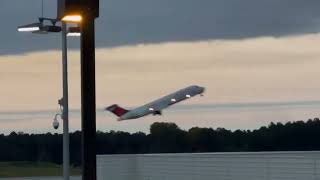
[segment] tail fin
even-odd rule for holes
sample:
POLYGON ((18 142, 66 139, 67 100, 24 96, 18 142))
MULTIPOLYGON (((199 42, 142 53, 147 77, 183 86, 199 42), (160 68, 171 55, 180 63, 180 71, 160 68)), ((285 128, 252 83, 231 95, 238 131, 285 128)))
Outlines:
POLYGON ((121 107, 116 104, 115 104, 113 105, 112 105, 106 108, 105 110, 107 110, 111 112, 119 117, 128 112, 129 111, 121 107))

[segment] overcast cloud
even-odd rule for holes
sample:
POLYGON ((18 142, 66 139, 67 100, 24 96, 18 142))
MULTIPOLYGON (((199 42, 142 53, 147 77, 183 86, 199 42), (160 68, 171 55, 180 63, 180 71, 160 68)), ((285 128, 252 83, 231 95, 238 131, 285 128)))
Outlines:
MULTIPOLYGON (((308 0, 304 1, 300 0, 133 0, 100 0, 101 6, 101 15, 97 22, 97 47, 105 47, 138 44, 143 43, 153 43, 173 41, 192 41, 212 39, 235 39, 262 36, 283 36, 297 34, 314 33, 319 31, 320 17, 320 0, 308 0)), ((41 0, 1 0, 0 5, 0 21, 2 22, 0 38, 0 54, 8 54, 47 49, 60 49, 60 35, 39 35, 20 33, 16 32, 16 26, 34 22, 37 17, 41 15, 41 0)), ((45 0, 45 16, 55 17, 56 11, 56 0, 45 0)), ((79 42, 76 39, 71 41, 72 47, 78 47, 79 42)))
MULTIPOLYGON (((186 129, 194 126, 250 129, 259 127, 273 121, 292 121, 317 117, 320 97, 319 73, 320 61, 320 50, 318 46, 320 39, 320 0, 135 0, 101 0, 101 15, 97 22, 96 44, 97 86, 97 126, 99 130, 148 131, 149 125, 156 121, 171 121, 186 129), (205 98, 195 98, 183 103, 190 105, 188 110, 182 110, 177 107, 166 111, 164 116, 158 117, 149 116, 138 121, 116 122, 114 115, 100 110, 111 104, 117 103, 125 107, 136 107, 164 95, 191 84, 197 84, 206 87, 205 98)), ((27 33, 19 33, 15 30, 17 26, 34 22, 41 13, 41 0, 0 0, 0 19, 1 23, 0 44, 0 121, 5 133, 22 130, 28 132, 46 132, 52 130, 51 125, 52 117, 58 109, 57 101, 61 96, 61 69, 60 34, 38 35, 27 33)), ((80 76, 79 50, 71 50, 69 54, 69 74, 70 108, 76 110, 80 109, 80 76)), ((56 0, 45 0, 45 17, 56 17, 56 0)), ((72 130, 80 129, 80 113, 72 111, 70 116, 72 130)), ((79 48, 79 39, 69 38, 71 47, 79 48)))

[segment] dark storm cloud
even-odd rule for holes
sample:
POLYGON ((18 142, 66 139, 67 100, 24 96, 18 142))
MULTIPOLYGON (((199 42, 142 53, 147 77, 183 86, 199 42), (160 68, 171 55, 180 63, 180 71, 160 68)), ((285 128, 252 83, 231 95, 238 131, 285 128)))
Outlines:
MULTIPOLYGON (((142 43, 155 43, 169 41, 187 41, 213 39, 234 39, 263 36, 280 36, 297 34, 314 33, 319 31, 320 17, 320 0, 262 0, 100 0, 101 7, 100 11, 101 15, 97 22, 97 45, 100 47, 106 47, 142 43)), ((60 35, 39 35, 20 33, 15 32, 16 26, 34 21, 41 14, 40 5, 41 0, 1 0, 0 5, 1 35, 0 54, 16 53, 29 51, 51 49, 60 47, 60 35)), ((56 5, 56 0, 45 0, 45 16, 55 17, 56 5)), ((76 47, 75 44, 79 44, 78 40, 71 40, 72 47, 76 47)))

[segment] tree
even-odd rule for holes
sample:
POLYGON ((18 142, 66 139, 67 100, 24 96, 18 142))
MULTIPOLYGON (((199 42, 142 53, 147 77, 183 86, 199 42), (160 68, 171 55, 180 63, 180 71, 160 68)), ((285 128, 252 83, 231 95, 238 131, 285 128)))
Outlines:
MULTIPOLYGON (((320 121, 318 117, 307 121, 288 122, 284 124, 280 123, 271 123, 268 125, 252 131, 248 130, 240 130, 232 131, 222 128, 215 129, 194 127, 187 131, 182 130, 175 123, 155 123, 150 126, 150 134, 147 135, 141 132, 131 134, 126 132, 116 131, 104 132, 98 131, 96 140, 97 146, 97 154, 122 154, 161 153, 207 152, 236 151, 291 151, 320 150, 320 143, 318 140, 320 136, 320 121)), ((26 134, 22 132, 13 132, 8 135, 0 134, 0 161, 44 161, 62 164, 62 135, 49 133, 45 134, 26 134)), ((70 160, 73 165, 77 166, 81 165, 81 132, 77 131, 70 134, 70 160)))

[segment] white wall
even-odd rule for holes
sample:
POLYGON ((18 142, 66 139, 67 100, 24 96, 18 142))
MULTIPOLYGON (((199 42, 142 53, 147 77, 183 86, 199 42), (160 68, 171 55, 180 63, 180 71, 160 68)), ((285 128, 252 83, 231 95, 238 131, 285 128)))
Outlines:
POLYGON ((258 153, 212 153, 190 154, 160 154, 138 155, 97 155, 97 170, 98 180, 320 180, 320 152, 260 152, 258 153))

